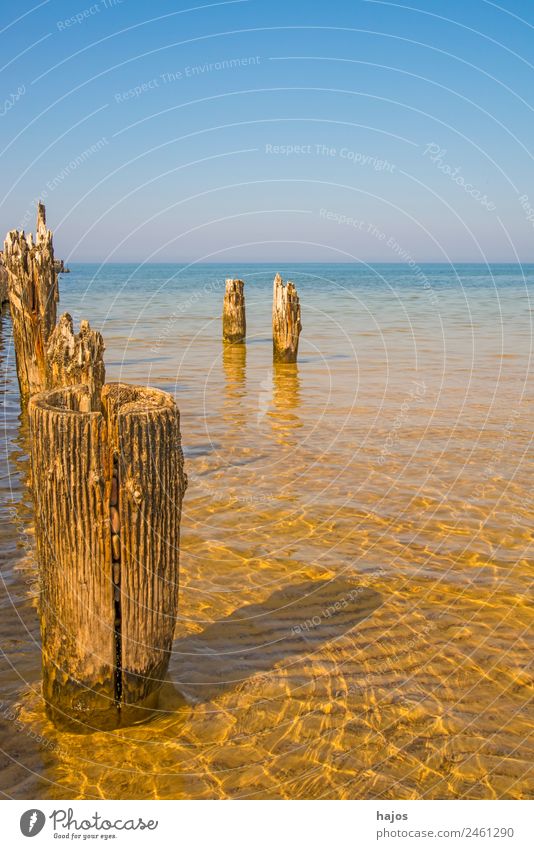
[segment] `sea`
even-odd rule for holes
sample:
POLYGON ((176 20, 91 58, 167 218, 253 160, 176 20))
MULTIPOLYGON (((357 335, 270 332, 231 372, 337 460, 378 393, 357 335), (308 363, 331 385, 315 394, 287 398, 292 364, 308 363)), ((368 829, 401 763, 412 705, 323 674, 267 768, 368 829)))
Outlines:
POLYGON ((61 279, 58 310, 89 321, 104 336, 107 379, 157 387, 173 395, 178 405, 188 484, 181 521, 179 613, 171 658, 157 713, 147 724, 82 735, 59 732, 47 719, 40 691, 39 583, 30 488, 28 425, 20 406, 9 313, 2 313, 0 337, 1 457, 0 793, 14 799, 529 799, 533 793, 533 558, 532 377, 534 266, 450 264, 73 264, 61 279), (303 325, 297 364, 273 364, 271 332, 272 285, 275 272, 294 282, 300 297, 303 325), (221 319, 224 283, 229 276, 245 280, 247 344, 222 345, 221 319))

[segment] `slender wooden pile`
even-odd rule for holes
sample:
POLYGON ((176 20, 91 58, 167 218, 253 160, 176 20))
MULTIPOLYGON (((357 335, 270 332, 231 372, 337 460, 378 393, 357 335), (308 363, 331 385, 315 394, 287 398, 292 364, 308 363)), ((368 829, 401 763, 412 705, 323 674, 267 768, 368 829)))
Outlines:
POLYGON ((119 384, 107 384, 102 392, 103 407, 109 423, 109 440, 117 458, 118 486, 117 525, 112 525, 112 534, 118 526, 120 535, 122 696, 123 721, 130 706, 146 705, 150 705, 156 696, 167 668, 177 610, 179 576, 178 572, 181 506, 187 483, 184 473, 178 410, 172 397, 162 391, 119 384))
POLYGON ((41 584, 40 605, 42 648, 43 694, 48 714, 58 727, 70 729, 79 720, 98 727, 114 727, 116 720, 114 681, 115 663, 110 579, 104 566, 109 557, 110 542, 108 513, 110 460, 106 444, 106 423, 101 413, 90 411, 90 394, 85 386, 34 394, 29 404, 33 489, 36 529, 36 540, 41 584))
POLYGON ((294 283, 288 282, 286 286, 278 273, 274 278, 272 319, 273 333, 273 357, 276 362, 296 362, 298 351, 299 338, 302 327, 301 320, 300 303, 294 283))
MULTIPOLYGON (((293 283, 289 282, 285 285, 280 275, 276 274, 274 281, 272 315, 273 357, 275 362, 295 363, 297 359, 300 333, 302 328, 301 319, 300 303, 296 288, 293 283)), ((239 344, 245 342, 246 334, 245 300, 244 295, 244 282, 238 279, 228 278, 226 283, 223 307, 223 339, 225 343, 239 344)))
POLYGON ((246 335, 246 322, 244 288, 244 281, 237 279, 227 279, 226 282, 223 309, 223 337, 224 341, 232 343, 241 343, 245 341, 246 335))

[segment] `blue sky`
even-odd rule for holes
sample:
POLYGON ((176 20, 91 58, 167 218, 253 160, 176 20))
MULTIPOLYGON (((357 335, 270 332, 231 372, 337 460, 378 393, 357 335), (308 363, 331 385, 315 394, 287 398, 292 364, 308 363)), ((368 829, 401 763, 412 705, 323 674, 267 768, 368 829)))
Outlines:
POLYGON ((238 2, 149 4, 132 0, 28 3, 23 0, 3 15, 0 126, 0 229, 33 228, 35 199, 44 197, 58 255, 78 261, 410 261, 534 261, 534 162, 533 157, 534 9, 531 2, 413 0, 406 4, 357 0, 324 4, 254 0, 238 2))

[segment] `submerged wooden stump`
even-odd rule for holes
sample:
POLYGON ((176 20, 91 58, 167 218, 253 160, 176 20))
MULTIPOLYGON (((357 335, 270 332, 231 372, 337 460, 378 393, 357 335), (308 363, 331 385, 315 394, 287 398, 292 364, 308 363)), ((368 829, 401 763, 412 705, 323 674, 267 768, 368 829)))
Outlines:
POLYGON ((302 327, 301 322, 300 303, 294 283, 288 282, 286 286, 278 273, 274 278, 273 297, 273 311, 272 315, 273 331, 273 357, 275 362, 296 362, 298 351, 299 338, 302 327))
POLYGON ((120 384, 107 384, 102 390, 102 411, 91 411, 91 393, 85 385, 40 393, 31 399, 29 407, 32 442, 32 463, 37 549, 41 580, 41 617, 43 689, 47 713, 58 727, 78 731, 113 728, 146 720, 157 703, 158 693, 167 668, 177 610, 181 503, 186 486, 180 438, 179 414, 173 399, 162 391, 120 384))
POLYGON ((56 306, 58 299, 58 281, 55 269, 52 233, 46 229, 45 207, 39 203, 38 211, 36 239, 34 244, 32 234, 26 236, 24 231, 10 231, 5 239, 3 260, 8 274, 8 289, 12 321, 17 373, 23 404, 33 394, 47 388, 46 346, 56 323, 56 306))
POLYGON ((244 282, 238 279, 227 279, 226 284, 223 308, 223 337, 224 341, 232 343, 240 343, 245 341, 246 335, 246 323, 244 289, 244 282))

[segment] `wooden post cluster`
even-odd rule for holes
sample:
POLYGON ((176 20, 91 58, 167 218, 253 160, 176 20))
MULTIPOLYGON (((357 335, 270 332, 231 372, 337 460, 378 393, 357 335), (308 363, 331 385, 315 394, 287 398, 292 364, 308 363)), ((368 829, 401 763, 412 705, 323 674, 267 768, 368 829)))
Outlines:
POLYGON ((274 278, 272 319, 273 331, 273 357, 276 362, 296 362, 298 351, 299 338, 302 327, 301 320, 300 303, 294 283, 288 282, 286 286, 278 273, 274 278))
POLYGON ((241 343, 245 341, 246 333, 246 322, 244 288, 244 281, 237 279, 227 279, 226 283, 223 310, 223 337, 224 341, 232 343, 241 343))
POLYGON ((32 466, 37 548, 41 578, 41 622, 44 696, 48 714, 58 727, 78 731, 112 728, 147 720, 157 704, 158 693, 167 668, 177 610, 181 503, 187 483, 183 468, 178 411, 172 398, 162 391, 120 384, 106 384, 102 391, 101 411, 92 411, 91 391, 85 386, 74 386, 33 395, 29 407, 32 442, 32 466))
POLYGON ((65 313, 56 327, 57 303, 59 299, 57 265, 54 256, 52 232, 46 228, 45 206, 39 203, 35 244, 31 234, 25 235, 24 231, 11 230, 5 239, 3 259, 6 271, 19 385, 22 404, 25 405, 31 396, 46 389, 81 383, 88 384, 98 407, 100 390, 104 381, 103 341, 100 333, 92 330, 87 322, 82 322, 79 335, 74 336, 71 317, 65 313))
POLYGON ((65 267, 54 259, 52 235, 46 228, 45 207, 39 203, 36 237, 12 230, 5 239, 4 262, 0 267, 0 298, 4 271, 12 318, 18 377, 23 406, 29 400, 33 492, 41 589, 40 604, 44 695, 48 714, 59 728, 73 730, 109 729, 147 719, 154 708, 167 667, 177 609, 181 503, 186 487, 177 408, 172 398, 160 391, 120 384, 105 384, 103 338, 84 321, 75 335, 71 316, 65 313, 56 325, 58 275, 65 267))
MULTIPOLYGON (((4 265, 11 311, 21 400, 29 403, 32 473, 37 549, 41 581, 40 612, 42 644, 43 689, 48 715, 59 728, 78 731, 113 728, 147 720, 157 706, 158 694, 168 666, 178 602, 180 517, 187 480, 184 472, 178 411, 173 399, 162 391, 117 383, 105 384, 104 339, 83 320, 76 335, 71 316, 65 313, 56 325, 59 263, 54 258, 52 234, 46 227, 45 207, 39 203, 36 236, 13 230, 6 238, 0 273, 0 299, 4 265)), ((275 275, 272 311, 274 363, 296 363, 301 326, 300 305, 295 286, 275 275)), ((238 391, 244 377, 246 324, 243 280, 227 279, 223 312, 223 337, 227 352, 238 351, 239 357, 227 356, 224 364, 238 391)))
MULTIPOLYGON (((296 288, 293 283, 289 282, 285 285, 280 275, 276 274, 274 281, 272 314, 273 358, 275 362, 295 363, 297 359, 300 333, 302 328, 301 319, 300 303, 296 288)), ((226 279, 226 284, 223 308, 223 341, 231 343, 241 343, 245 341, 246 335, 245 301, 244 294, 244 282, 238 279, 226 279)))

